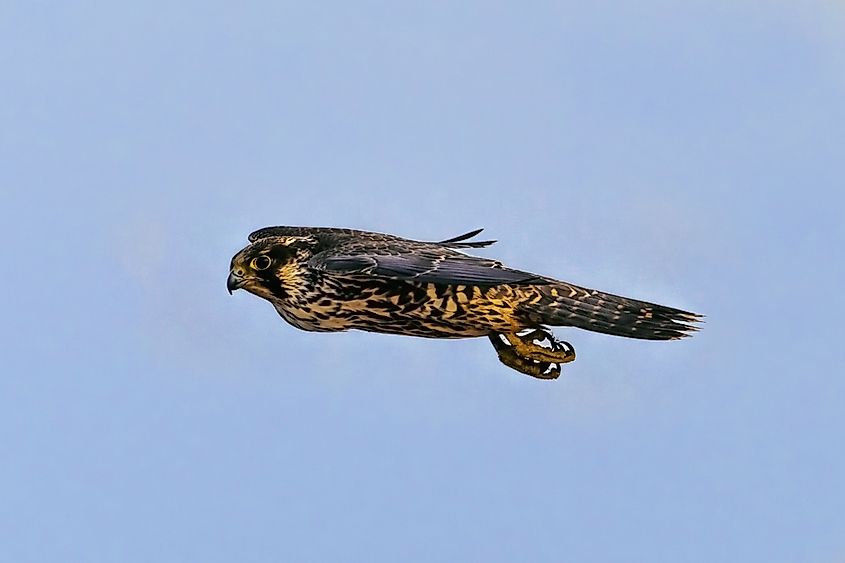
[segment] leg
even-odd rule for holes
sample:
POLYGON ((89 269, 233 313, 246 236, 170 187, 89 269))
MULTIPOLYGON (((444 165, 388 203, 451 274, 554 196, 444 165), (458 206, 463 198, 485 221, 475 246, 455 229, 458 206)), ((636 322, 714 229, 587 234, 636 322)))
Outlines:
POLYGON ((498 333, 488 336, 496 351, 501 362, 511 368, 531 376, 543 379, 556 379, 560 374, 560 369, 562 364, 574 361, 575 357, 575 350, 569 343, 557 340, 550 331, 543 329, 531 329, 527 332, 523 331, 506 334, 498 333))
POLYGON ((514 349, 518 355, 534 360, 561 364, 575 361, 575 351, 573 346, 567 342, 558 340, 548 329, 536 328, 508 334, 502 334, 501 337, 505 338, 514 349))
POLYGON ((515 370, 530 376, 541 379, 555 379, 559 377, 560 373, 560 365, 528 359, 520 356, 510 347, 502 343, 497 345, 498 336, 491 336, 490 339, 494 343, 494 347, 501 346, 497 351, 500 361, 507 366, 515 370))

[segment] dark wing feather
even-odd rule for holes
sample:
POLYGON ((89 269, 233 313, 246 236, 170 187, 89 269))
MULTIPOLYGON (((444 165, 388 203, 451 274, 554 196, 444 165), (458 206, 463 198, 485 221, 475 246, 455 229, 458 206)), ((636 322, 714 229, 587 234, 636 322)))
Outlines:
POLYGON ((331 273, 342 274, 364 274, 382 278, 401 280, 412 280, 426 283, 492 286, 506 284, 545 284, 549 282, 543 278, 531 273, 506 268, 496 261, 464 255, 447 249, 433 248, 396 249, 384 247, 367 251, 351 249, 349 253, 344 253, 343 249, 329 250, 315 255, 309 262, 310 267, 331 273))
POLYGON ((445 240, 437 242, 436 244, 450 248, 482 248, 490 245, 496 242, 495 240, 462 242, 474 237, 483 231, 483 227, 470 232, 445 240))

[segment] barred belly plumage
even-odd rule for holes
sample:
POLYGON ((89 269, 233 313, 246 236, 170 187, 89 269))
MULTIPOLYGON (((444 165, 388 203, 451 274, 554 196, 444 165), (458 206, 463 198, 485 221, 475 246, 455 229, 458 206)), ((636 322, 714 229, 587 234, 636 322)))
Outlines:
POLYGON ((276 310, 288 323, 302 330, 320 332, 344 331, 349 329, 435 338, 462 338, 475 337, 522 328, 522 324, 511 313, 516 296, 510 288, 482 288, 462 285, 450 286, 409 282, 397 282, 375 285, 371 282, 350 292, 358 280, 346 280, 343 293, 335 291, 334 283, 324 283, 307 293, 295 292, 285 299, 273 301, 276 310))

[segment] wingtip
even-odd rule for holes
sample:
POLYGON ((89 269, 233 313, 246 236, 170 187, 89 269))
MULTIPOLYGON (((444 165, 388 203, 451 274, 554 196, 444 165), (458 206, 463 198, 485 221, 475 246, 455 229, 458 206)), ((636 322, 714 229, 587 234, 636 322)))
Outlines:
POLYGON ((436 242, 435 244, 441 245, 450 248, 482 248, 498 242, 496 240, 478 241, 467 241, 476 236, 484 230, 482 227, 452 238, 436 242))
POLYGON ((480 228, 451 238, 444 240, 440 241, 436 244, 444 244, 457 243, 474 237, 480 233, 485 229, 480 228))

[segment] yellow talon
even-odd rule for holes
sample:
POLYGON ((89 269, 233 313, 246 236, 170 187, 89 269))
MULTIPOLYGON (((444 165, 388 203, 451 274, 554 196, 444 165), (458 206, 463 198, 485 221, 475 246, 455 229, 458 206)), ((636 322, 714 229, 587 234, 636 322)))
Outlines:
POLYGON ((543 379, 556 379, 560 374, 562 364, 571 362, 575 360, 575 350, 570 344, 556 339, 549 331, 542 329, 533 329, 523 334, 518 333, 498 334, 490 335, 489 337, 502 363, 522 373, 543 379), (548 345, 544 346, 545 341, 548 345))

